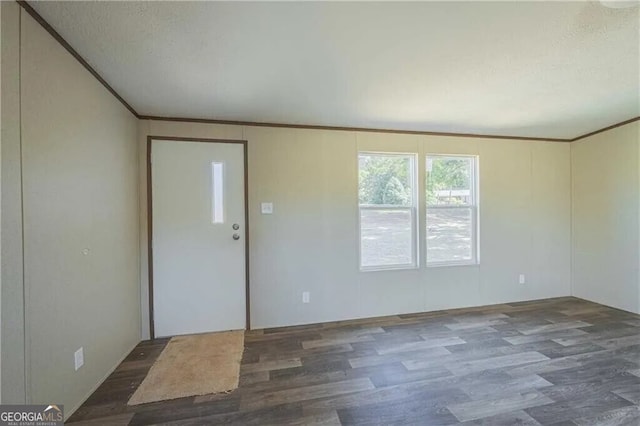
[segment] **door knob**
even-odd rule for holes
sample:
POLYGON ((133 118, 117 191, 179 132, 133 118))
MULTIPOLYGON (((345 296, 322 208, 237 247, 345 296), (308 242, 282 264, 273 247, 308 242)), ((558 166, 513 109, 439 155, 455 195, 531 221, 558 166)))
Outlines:
POLYGON ((233 238, 234 240, 238 240, 240 239, 240 235, 236 233, 233 234, 233 238))
POLYGON ((239 225, 236 223, 235 222, 232 226, 233 231, 234 230, 238 230, 239 229, 239 225))

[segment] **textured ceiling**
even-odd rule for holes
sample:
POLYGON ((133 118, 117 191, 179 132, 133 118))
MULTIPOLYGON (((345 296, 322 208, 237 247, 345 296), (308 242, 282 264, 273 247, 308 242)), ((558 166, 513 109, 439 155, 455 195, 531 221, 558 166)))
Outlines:
POLYGON ((640 8, 614 9, 604 7, 598 2, 453 2, 389 3, 107 2, 33 2, 29 3, 72 45, 139 114, 149 115, 249 121, 562 138, 570 138, 640 115, 640 8))

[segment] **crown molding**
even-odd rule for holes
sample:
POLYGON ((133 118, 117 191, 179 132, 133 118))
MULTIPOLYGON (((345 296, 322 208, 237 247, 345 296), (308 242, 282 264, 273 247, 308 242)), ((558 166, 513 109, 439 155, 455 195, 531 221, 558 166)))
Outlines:
POLYGON ((535 137, 514 136, 504 135, 490 135, 465 133, 443 132, 408 130, 376 128, 356 127, 331 126, 319 125, 297 124, 262 122, 224 120, 193 118, 151 116, 142 115, 138 118, 142 120, 165 121, 184 122, 214 124, 245 126, 300 129, 324 130, 366 132, 417 135, 440 136, 474 138, 508 139, 513 140, 545 141, 562 142, 570 142, 570 139, 535 137))
POLYGON ((582 135, 569 140, 569 142, 574 142, 603 132, 635 122, 640 120, 640 116, 632 118, 612 125, 582 135))
POLYGON ((31 16, 81 64, 94 77, 139 120, 167 121, 247 126, 304 129, 369 132, 399 134, 457 137, 539 141, 562 142, 569 143, 640 120, 640 116, 608 126, 604 128, 572 138, 556 138, 513 136, 446 132, 422 131, 374 128, 329 126, 321 125, 276 123, 244 121, 223 120, 196 118, 166 117, 159 116, 141 115, 121 96, 111 86, 51 25, 26 1, 22 0, 15 1, 31 16))
POLYGON ((39 14, 32 7, 27 1, 16 0, 19 5, 32 17, 56 40, 92 75, 119 101, 137 118, 139 118, 139 114, 134 110, 132 106, 123 99, 109 84, 72 46, 39 14))

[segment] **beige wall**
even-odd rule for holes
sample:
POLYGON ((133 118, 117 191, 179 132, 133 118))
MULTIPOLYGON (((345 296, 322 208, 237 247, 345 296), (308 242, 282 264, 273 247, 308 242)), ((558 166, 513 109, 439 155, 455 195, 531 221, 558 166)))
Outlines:
POLYGON ((573 205, 572 209, 573 229, 572 235, 573 273, 572 289, 575 296, 640 314, 640 279, 638 270, 640 265, 640 207, 640 173, 640 122, 636 122, 571 143, 572 187, 573 205))
MULTIPOLYGON (((2 271, 1 264, 1 225, 0 228, 0 319, 1 317, 1 280, 2 271)), ((1 42, 2 26, 2 8, 0 5, 0 40, 1 42)), ((2 138, 0 134, 0 176, 1 176, 1 152, 2 138)), ((0 83, 2 79, 2 68, 1 53, 0 56, 0 83)), ((1 133, 2 124, 1 123, 2 112, 1 101, 0 104, 0 133, 1 133)), ((1 370, 2 372, 1 363, 1 355, 0 357, 0 383, 1 385, 2 379, 1 370)), ((0 224, 1 222, 1 186, 0 184, 0 224)), ((1 353, 1 344, 2 340, 1 325, 0 327, 0 355, 1 353)), ((2 386, 0 385, 0 397, 0 401, 2 401, 2 386)))
MULTIPOLYGON (((249 140, 249 177, 251 309, 252 324, 254 328, 299 324, 559 296, 570 295, 570 144, 523 141, 406 135, 358 132, 275 128, 153 121, 141 121, 139 127, 140 158, 141 284, 143 320, 141 333, 148 335, 148 307, 146 249, 146 135, 249 140), (358 267, 357 150, 395 151, 425 153, 467 153, 480 155, 480 266, 434 268, 403 271, 360 272, 358 267), (275 208, 274 215, 260 215, 259 203, 272 200, 275 208), (301 304, 302 291, 311 291, 311 304, 301 304), (518 284, 519 273, 527 274, 527 285, 518 284)), ((424 227, 421 227, 420 241, 424 241, 424 227)), ((420 213, 420 222, 424 223, 424 209, 420 213)))
POLYGON ((1 296, 1 335, 2 403, 24 403, 26 399, 24 377, 25 372, 24 333, 23 268, 22 255, 22 208, 20 142, 20 82, 19 78, 20 36, 19 16, 21 9, 16 2, 0 2, 0 8, 2 12, 1 45, 1 146, 1 203, 2 207, 1 228, 1 279, 2 283, 1 296))
MULTIPOLYGON (((27 401, 38 403, 63 403, 69 415, 139 341, 140 301, 139 297, 138 206, 137 119, 125 108, 55 40, 23 10, 20 15, 20 39, 13 33, 11 43, 19 43, 20 65, 20 115, 22 160, 14 157, 10 166, 22 169, 22 189, 24 248, 24 285, 27 323, 26 328, 27 401), (80 347, 84 348, 85 365, 74 372, 73 354, 80 347)), ((10 176, 12 186, 16 177, 3 167, 3 196, 10 196, 4 190, 6 176, 10 176)), ((20 347, 9 348, 3 344, 3 362, 7 353, 11 359, 20 347)), ((16 322, 17 318, 3 316, 3 329, 7 320, 16 322)), ((9 24, 18 28, 16 13, 9 24)), ((3 67, 5 56, 4 21, 3 26, 3 67)), ((3 103, 5 98, 3 79, 3 103)))

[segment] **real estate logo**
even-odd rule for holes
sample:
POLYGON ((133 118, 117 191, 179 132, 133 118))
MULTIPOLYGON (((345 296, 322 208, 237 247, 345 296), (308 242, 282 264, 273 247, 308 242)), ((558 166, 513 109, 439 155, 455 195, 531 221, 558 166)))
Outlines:
POLYGON ((64 418, 63 405, 55 405, 0 405, 0 426, 62 426, 64 423, 64 418))

